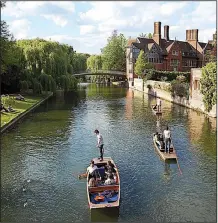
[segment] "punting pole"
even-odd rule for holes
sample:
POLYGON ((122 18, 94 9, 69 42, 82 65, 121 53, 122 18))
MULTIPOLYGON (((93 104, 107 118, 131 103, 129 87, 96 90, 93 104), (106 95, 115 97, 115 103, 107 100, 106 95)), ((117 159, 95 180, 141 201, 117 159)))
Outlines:
POLYGON ((178 168, 180 172, 181 175, 182 173, 182 172, 179 165, 178 158, 176 158, 178 168))

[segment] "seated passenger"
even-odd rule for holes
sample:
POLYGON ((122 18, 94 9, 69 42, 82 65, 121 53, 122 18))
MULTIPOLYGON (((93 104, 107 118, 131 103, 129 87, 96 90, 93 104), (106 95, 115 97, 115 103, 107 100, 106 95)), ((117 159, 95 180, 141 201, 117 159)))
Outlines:
POLYGON ((96 180, 97 170, 97 166, 95 165, 93 160, 91 160, 91 164, 90 165, 87 169, 87 174, 89 174, 89 178, 90 180, 93 176, 96 180))
POLYGON ((89 181, 89 187, 96 187, 97 185, 97 181, 96 183, 95 177, 91 177, 89 181))
POLYGON ((112 174, 111 173, 107 179, 106 181, 105 179, 105 185, 108 185, 115 184, 115 182, 114 178, 112 174))
POLYGON ((110 162, 112 161, 108 161, 108 163, 105 167, 105 172, 108 177, 110 174, 116 173, 115 167, 113 163, 110 162))
POLYGON ((164 149, 164 141, 163 136, 160 132, 159 136, 160 148, 160 149, 164 149))
POLYGON ((157 143, 160 147, 160 141, 158 132, 157 131, 154 137, 155 141, 155 143, 157 143))

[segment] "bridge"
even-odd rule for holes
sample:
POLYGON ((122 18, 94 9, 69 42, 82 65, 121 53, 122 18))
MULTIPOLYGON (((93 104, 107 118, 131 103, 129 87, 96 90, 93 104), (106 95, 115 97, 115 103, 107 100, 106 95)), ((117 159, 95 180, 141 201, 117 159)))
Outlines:
POLYGON ((73 76, 78 77, 80 77, 88 75, 106 75, 115 76, 126 77, 126 72, 119 71, 99 70, 97 71, 88 71, 76 74, 73 74, 73 76))

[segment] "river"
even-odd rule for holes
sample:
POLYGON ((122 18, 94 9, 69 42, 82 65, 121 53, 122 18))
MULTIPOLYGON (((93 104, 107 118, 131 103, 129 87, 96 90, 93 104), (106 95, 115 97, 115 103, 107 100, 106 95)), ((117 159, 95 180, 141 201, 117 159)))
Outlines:
POLYGON ((152 144, 152 133, 156 131, 156 117, 152 113, 150 105, 154 99, 146 94, 119 87, 90 85, 81 87, 77 95, 73 93, 64 94, 60 92, 40 107, 9 133, 3 135, 1 139, 1 222, 87 222, 91 221, 146 222, 216 222, 217 201, 216 196, 217 170, 216 157, 216 119, 206 117, 202 114, 163 100, 163 115, 160 123, 163 128, 168 124, 171 130, 173 139, 182 173, 179 172, 177 164, 167 163, 161 161, 152 144), (111 156, 119 168, 121 183, 121 205, 118 213, 113 212, 109 213, 104 212, 90 213, 88 206, 86 191, 86 181, 77 179, 77 175, 84 172, 92 157, 98 156, 98 151, 96 147, 96 137, 93 132, 97 128, 104 137, 105 151, 105 156, 111 156), (25 187, 26 191, 21 190, 25 187))

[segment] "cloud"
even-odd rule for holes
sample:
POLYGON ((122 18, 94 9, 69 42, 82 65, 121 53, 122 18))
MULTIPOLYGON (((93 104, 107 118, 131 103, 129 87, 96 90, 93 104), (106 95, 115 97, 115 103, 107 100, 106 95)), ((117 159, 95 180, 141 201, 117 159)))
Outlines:
POLYGON ((20 20, 15 20, 9 23, 9 29, 13 34, 16 40, 17 39, 24 39, 28 37, 28 32, 30 29, 31 23, 26 19, 18 19, 20 20))
POLYGON ((36 15, 38 9, 46 4, 46 2, 42 1, 35 1, 31 2, 25 1, 21 1, 19 2, 6 2, 6 7, 2 9, 2 14, 5 15, 9 16, 13 16, 17 18, 25 16, 34 15, 36 15))
POLYGON ((49 7, 49 5, 53 5, 72 13, 75 11, 75 6, 73 2, 68 1, 64 2, 48 1, 21 1, 17 2, 6 2, 6 7, 2 9, 2 14, 8 16, 12 16, 17 18, 29 16, 36 16, 42 8, 43 7, 49 7))
POLYGON ((160 13, 163 15, 167 15, 167 16, 171 15, 175 13, 179 10, 183 9, 187 4, 187 2, 169 2, 162 4, 160 7, 160 13))
POLYGON ((75 12, 75 6, 73 2, 69 1, 53 1, 55 2, 50 1, 52 2, 47 2, 49 5, 49 3, 53 5, 57 6, 67 11, 73 13, 71 12, 75 12))
POLYGON ((96 29, 95 26, 91 25, 81 25, 80 28, 80 34, 82 35, 86 34, 91 33, 96 29))
POLYGON ((68 21, 67 19, 66 19, 62 16, 54 14, 42 14, 41 16, 49 20, 51 20, 57 25, 63 27, 67 25, 68 21))

